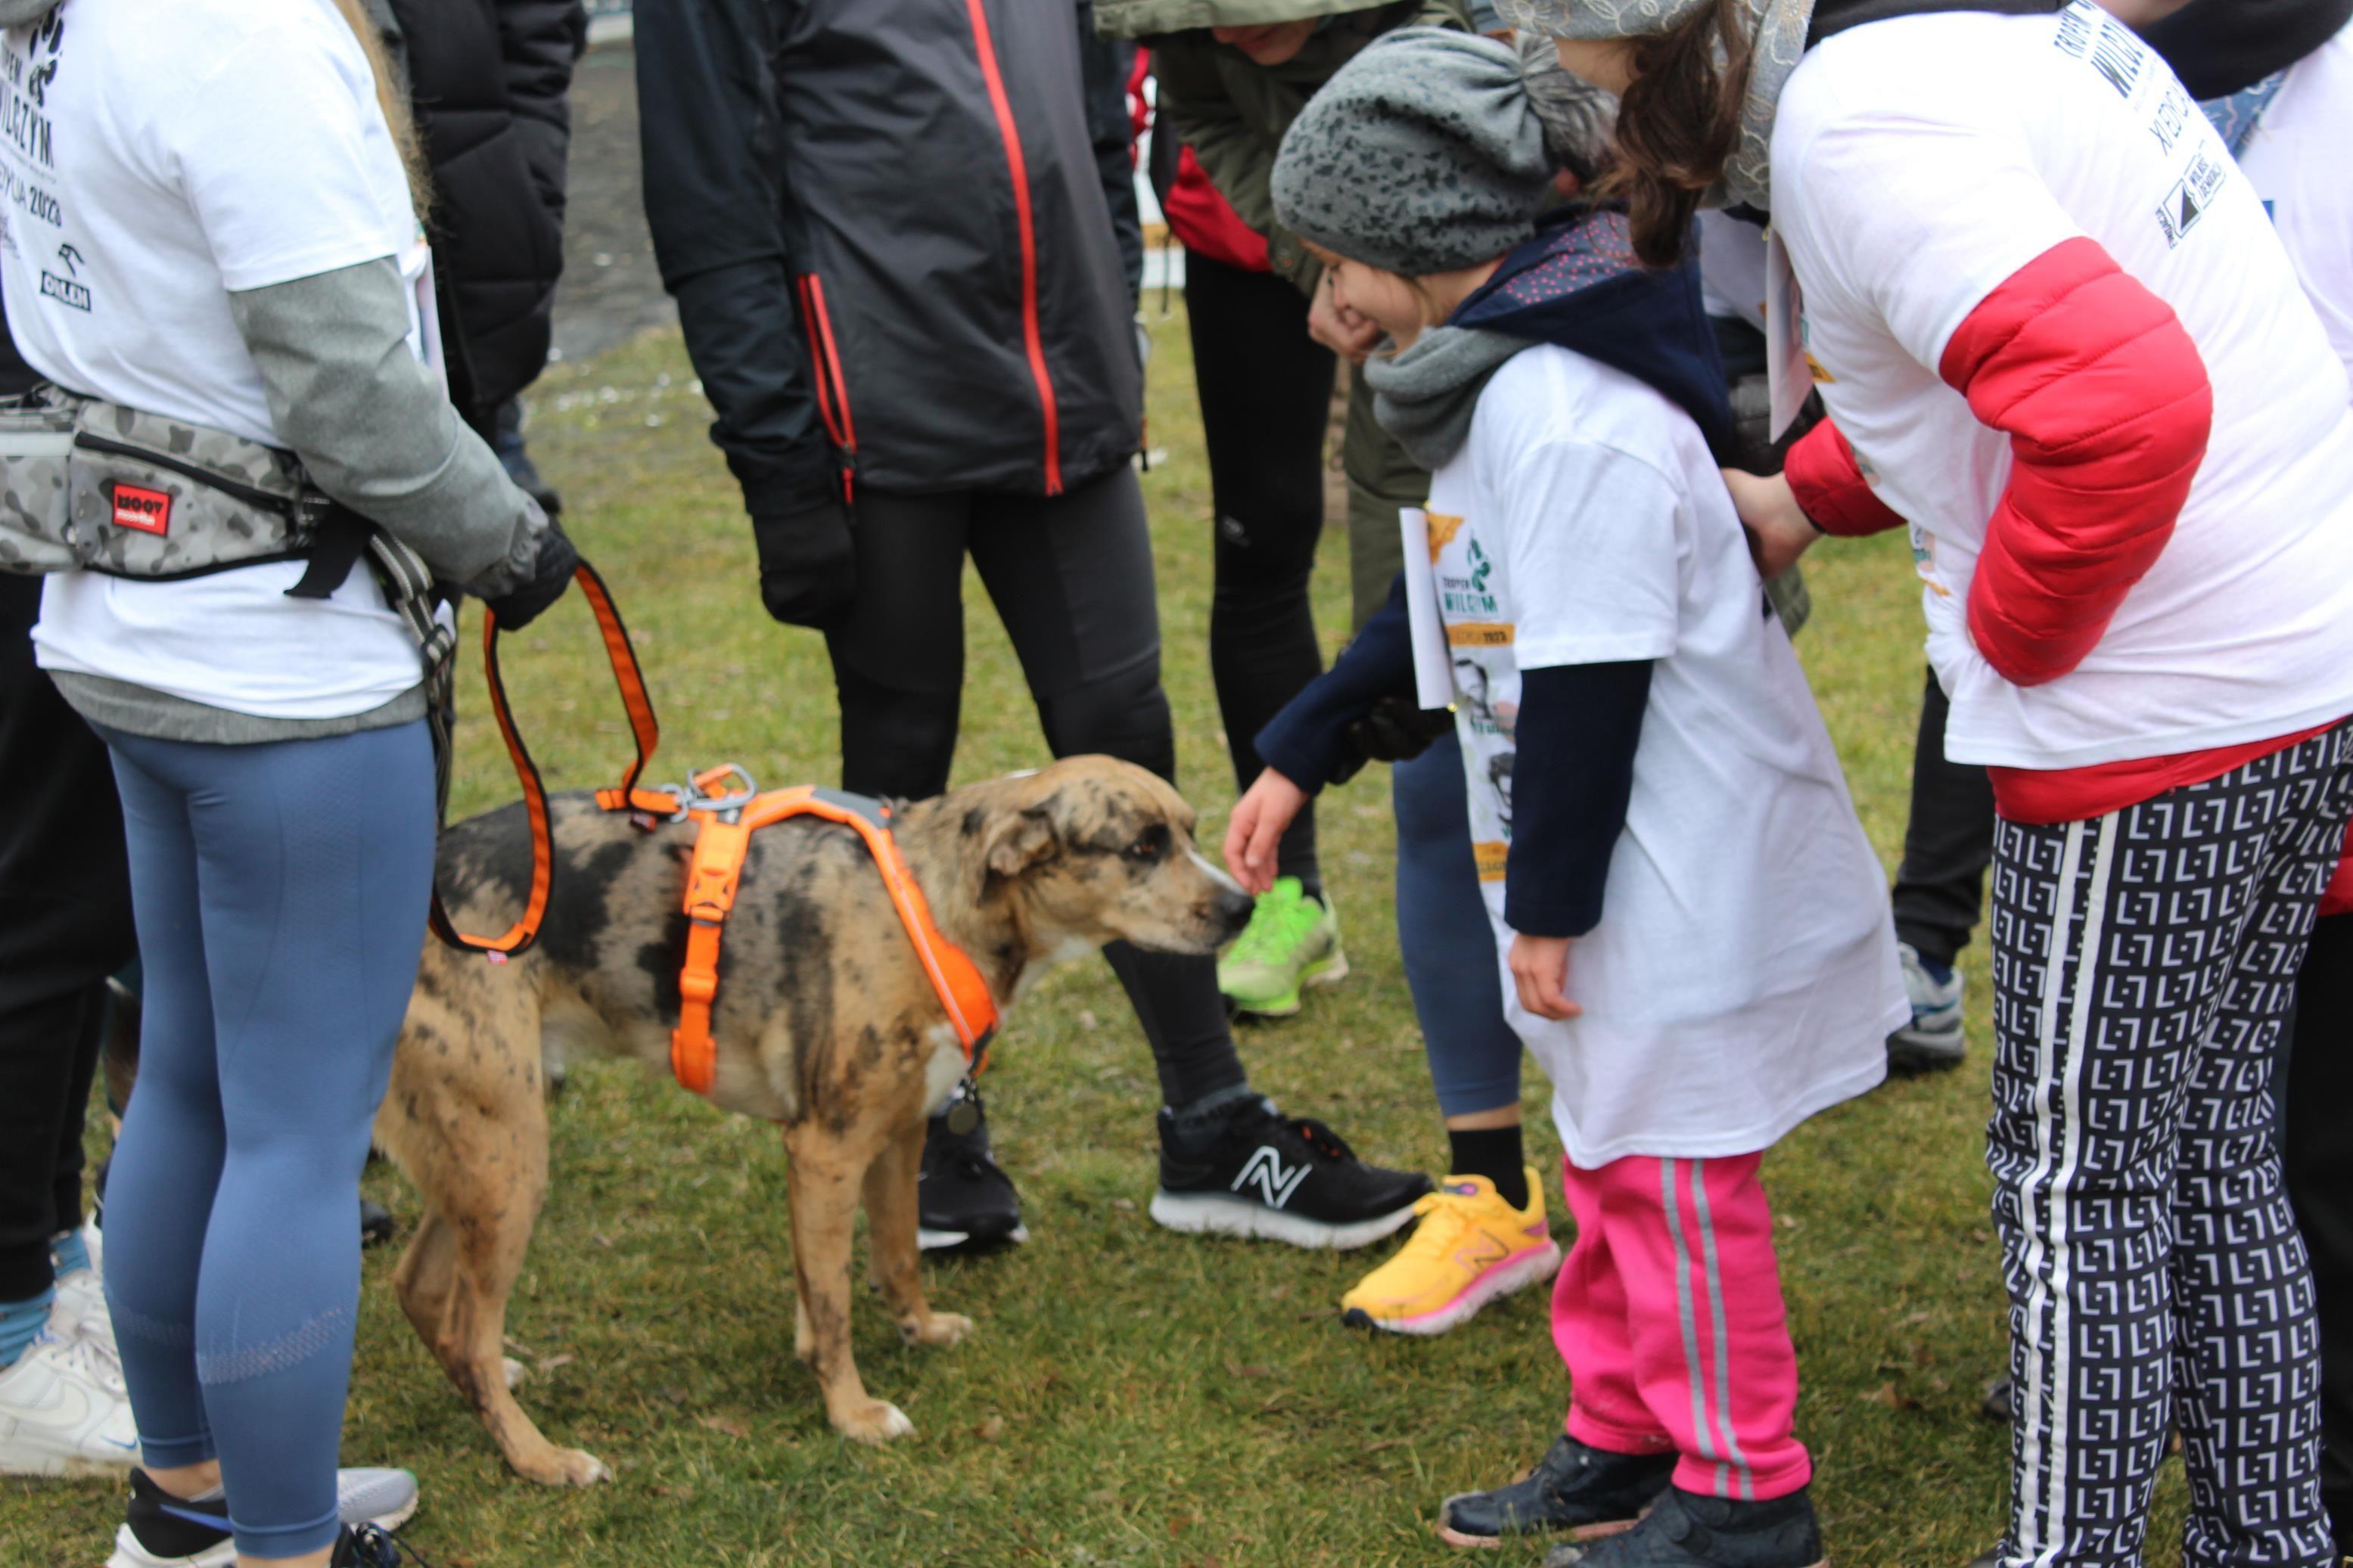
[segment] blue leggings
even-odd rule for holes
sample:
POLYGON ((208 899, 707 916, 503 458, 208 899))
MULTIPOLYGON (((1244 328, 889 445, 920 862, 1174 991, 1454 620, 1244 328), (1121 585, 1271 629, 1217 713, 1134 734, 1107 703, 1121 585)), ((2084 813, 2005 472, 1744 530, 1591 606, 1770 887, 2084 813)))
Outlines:
POLYGON ((424 938, 436 832, 430 741, 422 721, 328 739, 242 745, 191 744, 105 731, 121 795, 145 988, 140 1073, 109 1178, 105 1284, 147 1467, 220 1461, 238 1552, 260 1557, 296 1556, 331 1544, 337 1531, 335 1479, 359 1289, 358 1184, 424 938))
POLYGON ((1501 976, 1493 931, 1471 848, 1464 769, 1456 734, 1450 729, 1420 756, 1392 768, 1397 838, 1396 900, 1400 950, 1442 1116, 1455 1116, 1518 1103, 1522 1042, 1504 1016, 1501 976))

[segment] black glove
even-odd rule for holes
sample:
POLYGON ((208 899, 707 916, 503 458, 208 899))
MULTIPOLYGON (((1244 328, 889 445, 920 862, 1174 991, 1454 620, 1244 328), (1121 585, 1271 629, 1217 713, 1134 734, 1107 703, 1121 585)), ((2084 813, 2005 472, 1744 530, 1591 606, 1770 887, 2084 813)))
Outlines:
POLYGON ((1331 780, 1335 784, 1345 783, 1371 760, 1393 763, 1417 757, 1453 725, 1453 715, 1450 710, 1422 710, 1411 698, 1392 696, 1381 698, 1366 716, 1349 724, 1344 734, 1350 752, 1344 765, 1345 771, 1331 780))
POLYGON ((753 524, 759 560, 761 599, 769 615, 779 622, 824 629, 842 618, 856 596, 857 574, 848 509, 840 501, 831 500, 785 514, 753 512, 753 524))
POLYGON ((577 552, 559 525, 551 520, 542 537, 530 577, 500 597, 486 601, 501 631, 519 631, 565 595, 581 562, 577 552))

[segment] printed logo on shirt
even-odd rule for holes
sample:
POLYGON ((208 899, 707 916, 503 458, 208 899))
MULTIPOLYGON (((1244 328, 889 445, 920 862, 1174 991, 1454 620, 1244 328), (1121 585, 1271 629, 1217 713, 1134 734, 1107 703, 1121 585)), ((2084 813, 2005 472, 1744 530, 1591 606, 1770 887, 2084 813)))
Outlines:
POLYGON ((1475 622, 1453 622, 1447 625, 1447 638, 1450 647, 1493 647, 1512 646, 1514 627, 1506 623, 1475 622))
POLYGON ((1439 580, 1441 612, 1450 619, 1501 619, 1502 611, 1498 599, 1487 587, 1494 565, 1475 536, 1469 540, 1466 556, 1467 573, 1440 572, 1439 580))
POLYGON ((1508 843, 1501 840, 1473 842, 1473 849, 1478 879, 1483 882, 1505 880, 1508 851, 1508 843))
POLYGON ((2169 247, 2177 247, 2201 218, 2220 191, 2227 176, 2228 167, 2202 150, 2197 153, 2188 173, 2173 186, 2156 214, 2169 247))
POLYGON ((5 71, 0 71, 0 137, 42 168, 54 170, 54 139, 50 121, 46 113, 46 94, 58 71, 64 23, 60 11, 53 11, 31 31, 23 52, 12 47, 6 53, 5 71))
POLYGON ((1426 529, 1430 560, 1433 565, 1437 563, 1443 549, 1457 536, 1464 522, 1463 516, 1426 512, 1426 529))
POLYGON ((2133 97, 2149 56, 2129 27, 2084 0, 2076 0, 2061 16, 2056 43, 2063 53, 2088 61, 2126 100, 2133 97))
POLYGON ((112 521, 116 526, 157 535, 167 535, 173 499, 168 493, 118 481, 112 489, 112 521))

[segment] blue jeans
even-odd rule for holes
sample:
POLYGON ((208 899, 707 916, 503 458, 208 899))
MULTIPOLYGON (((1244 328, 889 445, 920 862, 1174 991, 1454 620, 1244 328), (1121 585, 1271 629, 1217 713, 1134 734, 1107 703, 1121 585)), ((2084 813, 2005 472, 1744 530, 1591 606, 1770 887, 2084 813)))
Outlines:
POLYGON ((136 924, 145 973, 140 1075, 109 1177, 105 1285, 147 1467, 160 1469, 219 1459, 238 1551, 259 1557, 295 1556, 330 1545, 337 1532, 335 1478, 359 1289, 358 1184, 424 941, 436 833, 431 744, 423 721, 334 738, 245 745, 193 744, 106 731, 123 805, 136 924))
POLYGON ((1442 1116, 1456 1116, 1519 1103, 1522 1043, 1504 1015, 1501 973, 1486 905, 1477 878, 1469 829, 1465 774, 1457 736, 1451 729, 1419 757, 1393 767, 1392 781, 1397 835, 1396 902, 1400 951, 1442 1116))

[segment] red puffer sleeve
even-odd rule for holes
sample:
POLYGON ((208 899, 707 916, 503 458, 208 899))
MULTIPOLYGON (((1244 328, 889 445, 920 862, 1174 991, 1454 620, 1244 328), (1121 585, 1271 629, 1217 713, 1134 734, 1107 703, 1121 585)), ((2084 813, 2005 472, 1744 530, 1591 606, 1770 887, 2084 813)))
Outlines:
POLYGON ((1831 420, 1823 419, 1791 447, 1786 457, 1784 474, 1800 508, 1822 532, 1843 537, 1864 536, 1904 525, 1905 520, 1883 503, 1865 480, 1849 442, 1831 420))
POLYGON ((2096 241, 2080 237, 2063 242, 2021 268, 1980 302, 1953 335, 1942 357, 1939 374, 1967 398, 1978 420, 2011 437, 2013 471, 1989 525, 1969 591, 1967 623, 1977 647, 2000 674, 2018 685, 2040 685, 2073 670, 2098 642, 2127 592, 2151 567, 2168 540, 2206 450, 2212 414, 2211 388, 2201 358, 2171 308, 2122 271, 2096 241))

